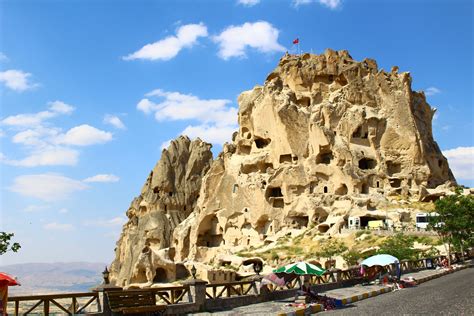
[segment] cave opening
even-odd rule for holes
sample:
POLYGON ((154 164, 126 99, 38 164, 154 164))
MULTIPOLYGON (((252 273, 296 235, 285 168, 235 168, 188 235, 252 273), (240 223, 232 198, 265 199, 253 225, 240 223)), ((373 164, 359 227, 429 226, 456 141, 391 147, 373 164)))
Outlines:
POLYGON ((261 138, 257 137, 259 138, 255 138, 254 142, 255 142, 256 147, 260 149, 263 148, 267 147, 270 144, 271 140, 272 139, 267 139, 261 138))
POLYGON ((166 270, 162 268, 157 268, 156 271, 155 277, 153 278, 153 282, 156 283, 164 283, 168 281, 167 276, 166 270))
POLYGON ((284 155, 280 155, 279 159, 279 163, 292 162, 292 155, 290 154, 282 154, 284 155))
POLYGON ((377 166, 377 162, 373 159, 369 158, 363 158, 359 160, 358 165, 360 169, 364 170, 373 169, 377 166))

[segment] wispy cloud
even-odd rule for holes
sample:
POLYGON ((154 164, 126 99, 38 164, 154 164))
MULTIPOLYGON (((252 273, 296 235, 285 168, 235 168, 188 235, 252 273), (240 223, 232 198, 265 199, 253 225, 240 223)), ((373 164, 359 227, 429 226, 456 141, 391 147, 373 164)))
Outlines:
POLYGON ((8 88, 18 92, 22 92, 34 88, 38 86, 38 84, 30 82, 29 78, 30 78, 32 74, 24 72, 20 70, 11 69, 1 72, 0 73, 0 81, 8 88))
POLYGON ((145 95, 147 98, 141 100, 137 105, 137 109, 149 115, 153 113, 157 121, 193 121, 199 123, 196 125, 189 125, 182 133, 192 137, 200 137, 204 140, 209 142, 222 144, 224 142, 230 140, 233 131, 237 130, 237 109, 231 105, 231 101, 226 99, 200 99, 199 97, 189 94, 183 94, 179 92, 167 92, 160 89, 156 89, 145 95), (154 101, 155 97, 159 101, 154 101))
POLYGON ((46 230, 59 231, 70 231, 74 230, 74 226, 72 224, 60 223, 56 222, 52 222, 47 224, 46 224, 42 227, 46 230))
POLYGON ((32 213, 42 211, 50 208, 50 206, 48 205, 27 205, 29 206, 25 207, 23 211, 28 213, 32 213))
POLYGON ((441 90, 435 87, 430 87, 428 88, 424 91, 426 96, 431 96, 441 93, 441 90))
POLYGON ((446 150, 442 152, 444 156, 448 159, 449 165, 454 174, 457 179, 470 180, 474 180, 474 147, 457 147, 457 148, 446 150))
POLYGON ((0 52, 0 62, 5 62, 9 61, 9 58, 2 52, 0 52))
POLYGON ((340 0, 293 0, 293 5, 296 7, 313 3, 318 3, 328 8, 333 10, 338 8, 342 5, 342 1, 340 0))
POLYGON ((14 178, 13 184, 8 188, 13 192, 17 193, 22 196, 36 198, 45 201, 52 201, 63 200, 69 197, 73 194, 88 188, 83 182, 69 178, 59 174, 34 174, 30 175, 24 175, 14 178))
POLYGON ((244 6, 249 7, 251 7, 256 5, 261 2, 259 1, 261 0, 238 0, 237 3, 244 6))
POLYGON ((22 159, 9 159, 4 156, 0 159, 1 162, 12 166, 26 167, 49 166, 55 166, 60 165, 69 166, 73 166, 77 164, 79 159, 79 152, 73 149, 61 147, 53 147, 49 146, 47 147, 39 148, 34 150, 26 157, 22 159))
POLYGON ((125 60, 133 60, 137 59, 154 60, 169 60, 173 58, 184 48, 189 48, 195 45, 200 37, 208 37, 207 27, 202 23, 197 24, 189 24, 181 26, 176 30, 176 35, 167 37, 161 40, 144 46, 137 51, 122 58, 125 60))
POLYGON ((29 154, 25 158, 19 159, 13 159, 4 155, 0 157, 1 162, 10 165, 28 167, 61 165, 76 165, 79 159, 79 151, 75 147, 86 146, 105 143, 112 140, 112 133, 100 130, 87 124, 76 126, 64 132, 59 128, 52 125, 50 121, 54 118, 64 115, 70 115, 75 109, 74 107, 61 101, 48 102, 48 110, 32 113, 26 113, 8 116, 0 121, 0 124, 16 134, 11 137, 12 143, 23 146, 29 154))
POLYGON ((126 128, 124 124, 118 116, 114 115, 106 114, 103 121, 106 125, 107 124, 114 126, 116 128, 120 129, 124 129, 126 128))
POLYGON ((121 226, 127 222, 127 218, 124 216, 120 216, 109 219, 98 219, 85 221, 84 224, 86 226, 108 227, 121 226))
POLYGON ((84 179, 83 182, 90 183, 92 182, 109 183, 117 182, 121 179, 117 176, 112 174, 97 174, 97 175, 84 179))
POLYGON ((43 111, 35 113, 31 113, 21 114, 9 116, 1 120, 1 124, 9 126, 26 127, 38 127, 45 121, 52 118, 62 115, 67 114, 71 114, 75 109, 74 107, 65 103, 61 101, 55 101, 47 103, 49 106, 47 111, 43 111))
POLYGON ((204 124, 202 125, 192 126, 188 126, 183 130, 181 134, 186 135, 192 139, 199 137, 199 138, 204 140, 210 143, 217 144, 223 144, 231 140, 232 134, 239 128, 234 125, 220 126, 204 124))
POLYGON ((284 47, 278 43, 279 31, 269 23, 265 21, 260 21, 253 23, 247 23, 237 26, 231 26, 227 28, 218 35, 212 38, 219 46, 218 56, 225 60, 226 60, 232 57, 246 57, 247 48, 251 48, 263 53, 281 52, 286 50, 284 47))

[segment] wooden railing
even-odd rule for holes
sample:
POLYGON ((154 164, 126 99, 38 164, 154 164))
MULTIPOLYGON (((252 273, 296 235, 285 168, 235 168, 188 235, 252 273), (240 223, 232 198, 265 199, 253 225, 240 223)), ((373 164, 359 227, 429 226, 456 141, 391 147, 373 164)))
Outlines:
MULTIPOLYGON (((214 299, 228 297, 249 295, 252 289, 256 289, 256 281, 236 281, 238 282, 218 283, 212 283, 206 285, 206 297, 210 299, 214 299)), ((256 295, 256 290, 255 293, 251 293, 256 295)))
POLYGON ((326 271, 325 273, 320 276, 312 275, 310 276, 309 280, 310 284, 315 284, 313 285, 319 284, 323 284, 330 283, 334 281, 333 279, 332 272, 326 271))
POLYGON ((19 296, 9 297, 9 305, 14 305, 14 315, 20 315, 39 314, 47 315, 55 313, 59 313, 69 315, 73 315, 87 312, 90 313, 97 313, 101 311, 99 296, 98 292, 91 292, 87 293, 73 293, 61 294, 39 295, 19 296), (36 311, 42 307, 42 312, 36 311), (20 303, 22 303, 22 308, 20 311, 20 303))
POLYGON ((156 297, 157 303, 170 305, 172 304, 176 304, 188 302, 186 293, 189 297, 190 290, 188 285, 184 286, 180 286, 166 287, 154 288, 146 289, 155 293, 156 297))
MULTIPOLYGON (((24 296, 13 296, 9 298, 8 311, 13 311, 13 315, 21 315, 42 314, 46 316, 52 314, 61 314, 72 315, 84 313, 91 314, 102 312, 101 303, 98 292, 90 292, 86 293, 75 293, 40 295, 24 296)), ((205 290, 205 297, 210 300, 251 295, 257 295, 258 291, 257 287, 259 282, 256 280, 235 282, 207 284, 205 290)), ((155 294, 157 302, 160 304, 179 306, 186 306, 182 303, 193 303, 189 284, 181 286, 177 286, 147 289, 155 294)), ((336 270, 326 271, 322 276, 307 276, 309 283, 313 285, 335 283, 352 280, 363 279, 359 275, 359 270, 356 266, 345 270, 336 270)), ((405 273, 411 271, 427 268, 426 263, 426 259, 419 259, 410 261, 402 260, 400 263, 401 272, 405 273)), ((294 289, 300 286, 297 278, 295 278, 283 286, 279 287, 270 285, 267 287, 270 292, 276 292, 282 290, 294 289)), ((430 258, 433 265, 439 264, 447 256, 439 256, 430 258)), ((451 255, 453 264, 462 257, 458 252, 451 255)), ((395 271, 395 267, 389 267, 390 271, 395 271)), ((468 257, 472 257, 472 251, 468 253, 468 257)))

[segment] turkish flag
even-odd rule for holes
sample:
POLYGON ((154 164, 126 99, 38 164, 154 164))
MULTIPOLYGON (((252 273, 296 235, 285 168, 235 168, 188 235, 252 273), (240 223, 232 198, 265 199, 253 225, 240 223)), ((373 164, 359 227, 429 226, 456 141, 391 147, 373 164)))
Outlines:
POLYGON ((299 38, 295 38, 297 39, 293 40, 293 44, 299 44, 299 38))

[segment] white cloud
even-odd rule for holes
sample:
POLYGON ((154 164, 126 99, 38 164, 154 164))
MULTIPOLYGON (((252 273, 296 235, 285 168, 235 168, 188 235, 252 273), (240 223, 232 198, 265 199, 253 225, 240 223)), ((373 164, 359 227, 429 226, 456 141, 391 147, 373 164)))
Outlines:
POLYGON ((275 28, 269 23, 265 21, 261 21, 253 23, 245 23, 239 26, 230 26, 212 39, 219 44, 219 49, 218 56, 226 60, 232 57, 246 57, 246 49, 249 47, 263 53, 280 52, 285 51, 285 47, 284 47, 278 43, 279 30, 275 28))
POLYGON ((314 3, 318 3, 330 9, 334 9, 333 10, 338 8, 341 6, 342 2, 341 0, 293 0, 293 5, 296 7, 303 5, 314 3))
POLYGON ((232 101, 225 99, 213 99, 203 100, 193 95, 176 92, 168 92, 157 89, 145 95, 149 97, 159 97, 163 101, 159 103, 154 103, 147 99, 141 100, 136 107, 146 113, 155 112, 155 117, 158 121, 175 120, 196 120, 205 123, 213 123, 223 125, 235 124, 237 120, 237 109, 233 107, 228 106, 232 101), (144 100, 149 105, 145 110, 141 106, 144 100))
POLYGON ((43 122, 49 119, 65 114, 70 114, 74 111, 74 107, 65 103, 61 101, 55 101, 53 102, 49 102, 49 108, 47 111, 43 111, 35 113, 31 113, 21 114, 9 116, 2 120, 1 123, 8 126, 27 127, 36 127, 40 126, 43 122))
POLYGON ((117 182, 121 179, 117 176, 112 174, 97 174, 97 175, 84 179, 83 182, 95 182, 108 183, 117 182))
MULTIPOLYGON (((201 99, 197 96, 175 92, 168 92, 157 89, 146 94, 147 97, 160 99, 156 103, 148 99, 142 99, 137 105, 137 109, 147 114, 153 113, 157 121, 191 121, 198 122, 197 126, 190 124, 181 134, 187 135, 193 138, 198 137, 206 141, 221 144, 226 141, 230 140, 233 131, 237 130, 237 122, 238 110, 231 106, 231 101, 226 99, 201 99)), ((166 148, 170 141, 162 143, 162 148, 166 148)))
POLYGON ((426 96, 430 96, 441 93, 441 90, 435 87, 430 87, 425 90, 425 94, 426 96))
POLYGON ((29 153, 24 159, 14 159, 4 156, 0 157, 0 161, 8 165, 28 167, 62 165, 75 166, 79 159, 79 151, 70 147, 72 146, 85 146, 109 142, 112 138, 112 133, 100 130, 94 127, 85 124, 71 128, 66 132, 62 132, 62 129, 52 126, 49 120, 64 115, 70 115, 75 109, 74 107, 61 101, 48 102, 48 109, 35 113, 26 113, 8 116, 0 121, 0 124, 15 132, 12 138, 12 143, 24 146, 29 153))
POLYGON ((24 209, 24 213, 25 212, 31 213, 45 210, 49 208, 51 206, 47 205, 29 205, 24 209))
POLYGON ((156 107, 156 105, 152 102, 146 98, 141 100, 140 101, 137 105, 137 109, 147 114, 151 113, 156 107))
POLYGON ((247 7, 250 7, 255 5, 261 2, 259 1, 261 0, 238 0, 237 3, 247 7))
POLYGON ((56 137, 60 132, 60 130, 55 128, 49 128, 41 126, 35 127, 37 128, 23 130, 15 134, 12 138, 12 142, 18 144, 29 146, 44 147, 48 145, 48 139, 56 137))
POLYGON ((79 152, 73 149, 62 147, 53 147, 49 146, 44 148, 34 150, 31 154, 24 158, 19 160, 8 159, 4 157, 0 159, 3 163, 14 166, 28 167, 47 166, 52 166, 61 165, 72 166, 76 165, 79 159, 79 152))
POLYGON ((181 26, 177 29, 176 35, 167 37, 159 41, 146 45, 137 51, 123 58, 125 60, 145 59, 146 60, 169 60, 173 58, 184 48, 189 48, 196 44, 199 37, 204 37, 208 36, 207 27, 202 23, 197 24, 189 24, 181 26))
POLYGON ((9 59, 3 52, 0 52, 0 62, 7 62, 9 59))
POLYGON ((25 91, 33 88, 38 85, 33 83, 29 82, 29 78, 32 74, 17 70, 12 69, 0 72, 0 82, 4 82, 5 86, 12 90, 19 92, 25 91))
POLYGON ((49 102, 48 104, 50 105, 49 109, 53 112, 59 114, 71 114, 75 109, 74 107, 61 101, 60 101, 56 100, 58 101, 49 102))
POLYGON ((69 130, 64 134, 58 136, 56 140, 57 144, 62 144, 78 146, 86 146, 105 143, 112 140, 112 133, 103 131, 89 125, 84 124, 79 126, 74 127, 69 130))
POLYGON ((106 114, 103 121, 106 125, 107 124, 114 126, 116 128, 120 129, 124 129, 126 128, 124 124, 118 116, 106 114))
POLYGON ((74 230, 74 226, 72 224, 68 224, 53 222, 46 224, 42 227, 47 230, 60 231, 70 231, 74 230))
POLYGON ((21 114, 9 116, 2 120, 2 124, 12 126, 30 126, 34 127, 40 125, 42 122, 55 116, 54 112, 46 111, 36 113, 32 114, 21 114))
POLYGON ((109 219, 101 219, 85 221, 84 224, 85 226, 89 226, 108 227, 121 226, 127 222, 127 218, 124 216, 119 216, 109 219))
POLYGON ((474 147, 457 147, 457 148, 446 150, 442 152, 444 156, 448 159, 449 165, 454 174, 457 179, 470 180, 474 180, 474 147))
POLYGON ((165 149, 167 149, 171 143, 172 140, 170 140, 172 139, 168 140, 162 143, 160 147, 162 150, 165 149))
POLYGON ((34 174, 32 175, 24 175, 16 177, 9 189, 14 192, 26 197, 31 197, 46 201, 53 201, 66 199, 73 193, 84 190, 88 188, 85 184, 80 181, 76 180, 57 174, 34 174))
POLYGON ((227 126, 222 126, 208 125, 204 124, 202 125, 194 126, 190 126, 186 127, 182 134, 186 135, 192 139, 198 137, 208 142, 216 144, 222 144, 231 141, 232 134, 239 128, 231 125, 227 126))
POLYGON ((65 214, 69 212, 70 211, 66 208, 63 208, 59 209, 58 213, 63 214, 65 214))

